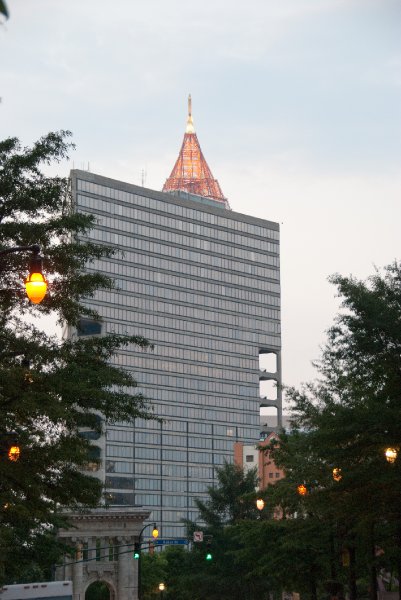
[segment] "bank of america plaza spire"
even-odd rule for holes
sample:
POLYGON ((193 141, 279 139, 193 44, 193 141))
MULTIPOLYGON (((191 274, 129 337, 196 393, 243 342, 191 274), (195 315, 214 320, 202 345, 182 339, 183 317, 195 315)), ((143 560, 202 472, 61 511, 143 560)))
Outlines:
POLYGON ((167 192, 182 191, 212 199, 221 203, 227 208, 229 208, 228 202, 223 193, 218 182, 213 176, 211 171, 203 155, 194 127, 192 115, 192 104, 191 97, 189 94, 188 103, 188 113, 186 129, 182 145, 177 160, 169 177, 166 181, 163 187, 163 192, 167 192))

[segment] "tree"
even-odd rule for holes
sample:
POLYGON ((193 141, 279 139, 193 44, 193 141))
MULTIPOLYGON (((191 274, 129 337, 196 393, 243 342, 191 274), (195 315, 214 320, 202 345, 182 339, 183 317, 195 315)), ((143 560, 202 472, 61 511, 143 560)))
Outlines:
POLYGON ((273 452, 274 461, 286 471, 287 481, 275 489, 277 493, 284 490, 284 486, 292 485, 294 490, 297 481, 305 481, 309 493, 304 500, 304 518, 323 518, 330 524, 334 552, 338 559, 341 552, 347 552, 349 593, 352 600, 357 596, 357 579, 364 580, 372 599, 376 597, 377 573, 381 566, 387 566, 391 556, 400 570, 401 562, 400 530, 401 514, 401 465, 398 459, 393 465, 386 462, 384 452, 386 447, 400 448, 401 385, 401 268, 397 262, 363 282, 350 277, 334 276, 332 280, 343 299, 343 308, 330 332, 320 360, 316 365, 321 379, 301 390, 290 389, 286 393, 293 403, 291 435, 283 434, 273 452), (340 469, 340 479, 333 479, 333 469, 340 469))
POLYGON ((210 528, 233 524, 243 519, 251 518, 255 518, 258 514, 254 501, 254 494, 258 481, 256 468, 245 471, 236 464, 225 463, 221 468, 216 469, 218 485, 214 487, 209 486, 208 491, 209 498, 205 503, 197 498, 196 502, 200 515, 200 520, 205 522, 210 528))
POLYGON ((74 236, 89 229, 93 222, 92 217, 74 212, 67 178, 46 176, 42 170, 44 165, 59 161, 66 156, 72 145, 68 142, 69 132, 63 131, 44 136, 30 148, 23 148, 17 139, 9 138, 0 143, 0 249, 39 244, 45 257, 44 266, 50 290, 41 305, 31 305, 23 292, 21 284, 27 269, 27 257, 23 252, 1 256, 0 271, 0 407, 2 416, 0 426, 0 445, 3 450, 0 462, 0 582, 16 580, 24 567, 32 563, 33 552, 60 522, 61 509, 94 506, 99 502, 102 490, 100 480, 83 473, 82 469, 90 459, 91 445, 79 432, 84 427, 100 431, 102 427, 99 415, 108 420, 132 420, 139 416, 148 418, 152 415, 147 400, 135 390, 137 383, 130 373, 113 366, 112 359, 117 349, 133 344, 145 349, 151 346, 143 337, 112 335, 59 340, 46 334, 31 318, 55 314, 63 325, 76 326, 82 316, 99 319, 97 314, 83 306, 80 298, 93 295, 96 289, 113 287, 113 281, 97 272, 85 273, 83 267, 98 258, 111 255, 113 251, 105 246, 89 243, 77 243, 74 236), (7 459, 5 450, 11 433, 17 439, 21 452, 19 460, 13 462, 7 459))
POLYGON ((4 0, 0 0, 0 14, 1 14, 6 18, 10 17, 9 16, 9 15, 6 3, 5 4, 4 0))
POLYGON ((266 582, 256 578, 248 578, 249 565, 235 558, 243 546, 233 534, 236 525, 247 524, 257 520, 260 515, 255 503, 256 497, 255 489, 258 482, 256 469, 245 471, 237 465, 225 463, 221 468, 217 469, 217 486, 208 488, 208 499, 204 501, 197 500, 200 524, 187 523, 190 537, 195 529, 201 529, 204 533, 204 543, 194 543, 192 551, 186 554, 186 559, 183 563, 182 576, 179 580, 167 576, 168 589, 175 600, 218 600, 244 600, 256 597, 263 599, 268 590, 266 582), (213 560, 206 560, 206 555, 210 548, 213 560))

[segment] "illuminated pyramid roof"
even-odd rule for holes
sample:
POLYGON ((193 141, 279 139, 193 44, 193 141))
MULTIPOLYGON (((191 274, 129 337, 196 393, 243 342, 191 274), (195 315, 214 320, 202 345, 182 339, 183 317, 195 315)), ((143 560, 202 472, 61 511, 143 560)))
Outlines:
POLYGON ((194 127, 192 116, 192 109, 191 96, 188 97, 188 114, 186 130, 178 158, 170 175, 166 181, 163 188, 163 192, 178 192, 182 191, 214 200, 221 203, 224 207, 229 208, 228 201, 224 196, 218 182, 213 176, 201 150, 200 145, 194 127))

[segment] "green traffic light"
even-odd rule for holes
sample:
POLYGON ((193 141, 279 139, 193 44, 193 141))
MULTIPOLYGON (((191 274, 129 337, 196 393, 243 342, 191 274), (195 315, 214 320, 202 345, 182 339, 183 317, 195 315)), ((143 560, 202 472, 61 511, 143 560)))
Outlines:
POLYGON ((206 555, 206 559, 207 561, 211 561, 212 559, 212 555, 209 551, 206 555))
POLYGON ((134 559, 138 560, 140 556, 139 552, 134 552, 133 556, 134 558, 134 559))

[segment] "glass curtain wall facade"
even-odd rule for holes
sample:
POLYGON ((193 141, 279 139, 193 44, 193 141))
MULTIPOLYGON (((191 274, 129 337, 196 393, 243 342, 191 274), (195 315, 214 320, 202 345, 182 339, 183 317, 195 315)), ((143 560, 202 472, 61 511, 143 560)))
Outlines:
POLYGON ((137 419, 135 423, 106 423, 105 436, 97 440, 103 462, 97 474, 103 479, 109 503, 120 505, 141 505, 152 510, 151 520, 158 523, 163 537, 183 536, 182 519, 196 519, 195 498, 205 498, 207 487, 215 483, 215 468, 233 460, 233 442, 258 443, 260 431, 260 379, 259 354, 265 352, 280 353, 279 224, 232 212, 208 200, 178 197, 113 180, 83 171, 73 170, 70 175, 75 210, 95 215, 96 225, 84 238, 119 249, 114 257, 97 261, 86 268, 106 273, 115 279, 117 290, 99 290, 86 304, 98 311, 103 320, 98 324, 82 319, 79 335, 104 335, 110 332, 142 335, 154 343, 154 350, 145 352, 132 348, 119 352, 115 359, 117 364, 133 372, 139 387, 152 402, 155 413, 164 423, 137 419))

